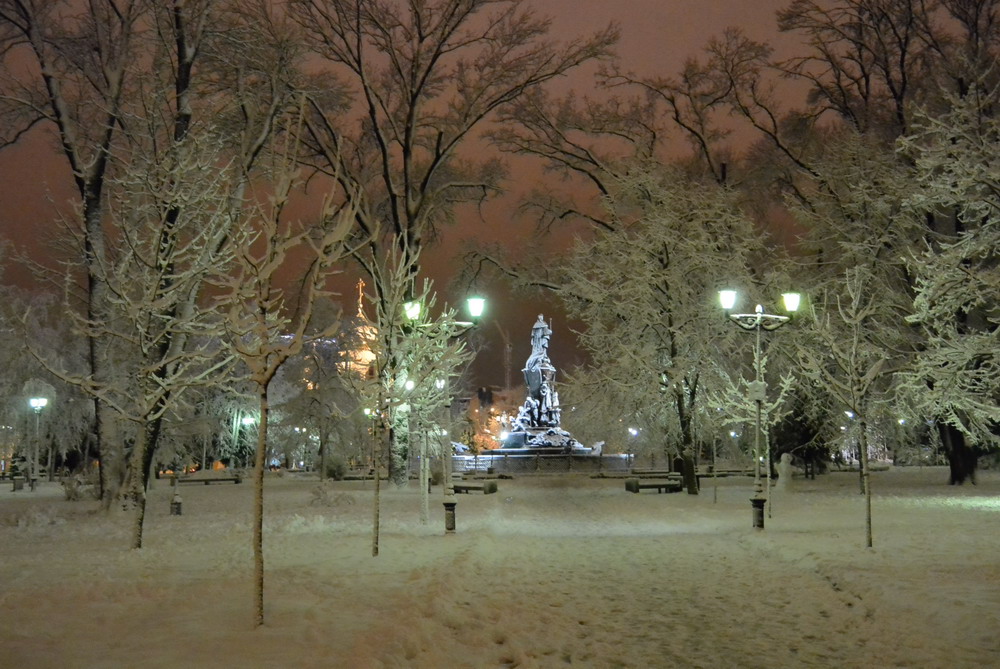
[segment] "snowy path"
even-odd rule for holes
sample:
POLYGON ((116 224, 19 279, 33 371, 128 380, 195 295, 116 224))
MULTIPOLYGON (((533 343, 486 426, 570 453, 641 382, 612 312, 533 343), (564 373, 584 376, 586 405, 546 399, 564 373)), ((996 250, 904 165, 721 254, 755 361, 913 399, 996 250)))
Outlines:
POLYGON ((721 482, 716 505, 709 489, 699 496, 625 493, 621 482, 550 478, 503 481, 497 495, 460 497, 457 535, 442 537, 443 513, 435 494, 430 527, 419 525, 416 487, 386 492, 382 554, 370 558, 371 491, 358 484, 336 484, 332 506, 309 505, 316 483, 275 479, 268 482, 266 627, 251 630, 249 486, 196 486, 184 491, 185 516, 169 517, 167 488, 153 490, 146 546, 139 554, 124 550, 128 534, 121 518, 62 501, 56 488, 31 497, 0 492, 0 600, 4 637, 0 667, 387 667, 426 668, 535 667, 924 667, 989 667, 1000 654, 996 623, 999 612, 1000 479, 984 476, 977 488, 948 488, 940 470, 911 470, 876 476, 875 550, 864 550, 862 506, 850 474, 831 474, 777 497, 765 532, 751 530, 747 481, 721 482))

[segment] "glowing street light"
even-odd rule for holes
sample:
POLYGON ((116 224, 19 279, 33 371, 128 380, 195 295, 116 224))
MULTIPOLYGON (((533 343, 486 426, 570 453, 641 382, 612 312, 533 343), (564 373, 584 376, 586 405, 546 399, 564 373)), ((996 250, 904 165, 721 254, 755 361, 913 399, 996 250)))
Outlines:
POLYGON ((467 308, 471 317, 475 320, 480 318, 483 314, 485 310, 486 302, 485 298, 478 296, 473 296, 468 298, 467 299, 467 308))
POLYGON ((419 301, 409 301, 403 304, 403 311, 406 318, 411 321, 416 321, 421 316, 422 307, 419 301))
MULTIPOLYGON (((29 482, 30 488, 33 492, 36 489, 34 483, 37 478, 38 470, 38 456, 40 448, 40 415, 42 411, 48 404, 48 399, 45 397, 32 397, 28 401, 35 414, 35 440, 31 462, 29 462, 29 482)), ((49 466, 51 473, 51 462, 49 466)))
MULTIPOLYGON (((764 529, 763 511, 765 499, 760 473, 761 457, 760 441, 762 432, 762 406, 766 398, 766 383, 763 379, 761 349, 761 332, 777 330, 790 321, 792 316, 766 314, 760 304, 756 305, 754 313, 731 314, 730 311, 735 307, 738 293, 734 290, 719 290, 719 302, 729 319, 742 329, 755 332, 754 356, 755 380, 749 386, 749 399, 756 404, 756 426, 754 442, 754 462, 755 494, 751 499, 753 514, 753 526, 758 529, 764 529)), ((782 296, 786 312, 793 315, 800 307, 800 295, 796 293, 786 293, 782 296)), ((766 462, 768 477, 770 477, 770 449, 768 446, 766 462)))

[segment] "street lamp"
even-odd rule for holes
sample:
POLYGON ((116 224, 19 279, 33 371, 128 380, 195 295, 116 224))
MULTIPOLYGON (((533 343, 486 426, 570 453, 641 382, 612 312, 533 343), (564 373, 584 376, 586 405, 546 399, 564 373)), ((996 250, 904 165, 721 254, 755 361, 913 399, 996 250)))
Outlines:
MULTIPOLYGON (((456 533, 456 512, 457 500, 451 475, 453 454, 450 439, 446 437, 445 442, 444 466, 443 471, 445 477, 444 486, 445 531, 446 535, 456 533)), ((485 310, 486 304, 486 299, 478 295, 474 295, 467 298, 466 307, 473 322, 458 323, 467 327, 461 334, 465 334, 478 323, 485 310)), ((447 404, 449 408, 448 421, 451 417, 450 410, 451 402, 447 404)))
MULTIPOLYGON (((729 312, 735 307, 738 293, 734 290, 720 290, 719 295, 720 303, 728 318, 743 330, 754 331, 755 335, 754 354, 755 380, 749 385, 748 396, 756 405, 756 427, 754 439, 754 473, 755 491, 752 500, 753 526, 758 529, 764 529, 763 509, 766 498, 764 494, 760 473, 761 456, 760 451, 760 442, 762 431, 762 406, 766 398, 766 383, 763 378, 761 352, 761 332, 776 330, 790 321, 791 317, 765 313, 761 304, 756 305, 754 313, 733 314, 729 312)), ((789 314, 796 312, 801 299, 798 293, 786 293, 782 296, 785 309, 789 314)), ((766 462, 768 477, 770 476, 770 449, 768 445, 766 462)))
MULTIPOLYGON (((40 415, 42 411, 48 404, 48 399, 44 397, 34 397, 29 399, 29 406, 33 409, 36 418, 35 423, 35 441, 32 460, 29 464, 29 481, 30 489, 34 492, 38 469, 38 455, 40 444, 40 415)), ((51 461, 49 465, 51 471, 51 461)))
POLYGON ((403 312, 407 320, 411 321, 415 321, 421 316, 422 307, 419 301, 409 301, 403 304, 403 312))
MULTIPOLYGON (((475 327, 486 309, 486 299, 477 294, 466 299, 466 305, 471 321, 447 320, 445 329, 449 338, 462 336, 475 327)), ((451 475, 451 449, 446 442, 445 446, 444 469, 445 481, 444 490, 445 524, 446 534, 455 533, 455 511, 456 503, 451 475)), ((409 328, 430 327, 431 324, 419 322, 424 314, 424 307, 419 301, 413 300, 403 304, 403 315, 405 319, 404 332, 413 331, 409 328)), ((435 379, 434 385, 437 390, 448 393, 446 379, 435 379)), ((424 484, 424 464, 427 460, 425 451, 421 460, 421 489, 425 489, 424 484)), ((415 380, 408 380, 403 383, 406 390, 411 392, 416 386, 415 380)), ((424 434, 424 444, 426 447, 426 434, 424 434)))
POLYGON ((478 296, 472 296, 467 299, 467 308, 471 317, 475 320, 478 320, 484 312, 486 304, 485 298, 478 296))

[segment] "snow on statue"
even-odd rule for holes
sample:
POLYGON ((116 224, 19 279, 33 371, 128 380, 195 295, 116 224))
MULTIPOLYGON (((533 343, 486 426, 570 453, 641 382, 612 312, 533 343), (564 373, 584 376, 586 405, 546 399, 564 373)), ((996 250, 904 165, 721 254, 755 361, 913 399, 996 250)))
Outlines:
POLYGON ((527 397, 512 425, 512 430, 503 443, 503 450, 526 448, 554 448, 564 451, 580 448, 579 443, 567 432, 560 428, 560 411, 558 394, 555 388, 555 369, 548 356, 548 348, 552 333, 551 327, 540 313, 531 331, 531 352, 523 370, 527 392, 527 397))

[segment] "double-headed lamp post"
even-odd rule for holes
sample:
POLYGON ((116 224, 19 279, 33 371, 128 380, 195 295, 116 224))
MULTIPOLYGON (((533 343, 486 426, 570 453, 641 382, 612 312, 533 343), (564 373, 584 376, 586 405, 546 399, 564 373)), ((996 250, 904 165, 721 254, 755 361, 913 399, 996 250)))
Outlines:
MULTIPOLYGON (((40 415, 42 411, 48 404, 48 399, 44 397, 33 397, 29 399, 29 406, 33 409, 36 418, 35 423, 35 442, 32 460, 29 464, 29 475, 28 477, 31 489, 34 490, 34 485, 32 481, 37 478, 38 470, 38 460, 40 445, 40 415)), ((51 462, 49 465, 51 472, 51 462)))
MULTIPOLYGON (((446 442, 444 458, 444 500, 443 505, 445 509, 445 534, 454 534, 456 527, 456 508, 457 504, 451 474, 451 467, 452 455, 450 446, 446 442)), ((466 333, 477 324, 485 311, 486 299, 477 295, 466 298, 466 308, 472 321, 455 321, 454 324, 466 328, 455 336, 459 336, 466 333)), ((420 317, 423 309, 421 304, 417 301, 410 301, 403 304, 404 317, 411 322, 417 321, 420 317)), ((435 382, 435 386, 440 390, 445 389, 446 382, 443 378, 435 382)), ((425 485, 421 479, 421 486, 425 485)))
MULTIPOLYGON (((456 530, 456 511, 457 501, 451 474, 452 470, 452 451, 449 438, 446 442, 445 465, 444 471, 445 477, 444 486, 445 530, 446 534, 454 534, 456 530)), ((472 321, 460 323, 467 327, 463 334, 476 325, 485 311, 486 301, 482 296, 474 295, 466 299, 466 307, 472 321)), ((451 416, 449 408, 449 421, 451 416)))
MULTIPOLYGON (((754 356, 755 380, 749 386, 749 399, 755 403, 756 415, 756 425, 754 441, 754 471, 755 493, 751 499, 753 512, 753 526, 758 529, 764 529, 764 504, 766 500, 760 474, 761 456, 760 444, 762 431, 762 407, 766 397, 766 383, 763 378, 761 354, 761 332, 776 330, 790 321, 791 316, 766 314, 760 304, 756 305, 754 313, 733 314, 729 312, 736 306, 737 294, 736 290, 720 290, 719 295, 720 303, 728 318, 742 329, 755 332, 754 356)), ((785 309, 789 314, 795 313, 799 306, 801 296, 797 293, 784 293, 782 296, 785 309)), ((769 479, 770 475, 770 448, 768 448, 766 467, 769 479)))

